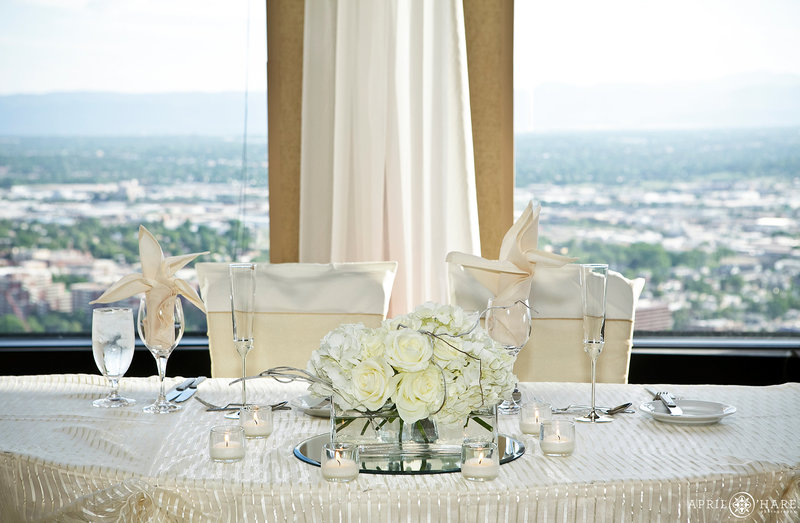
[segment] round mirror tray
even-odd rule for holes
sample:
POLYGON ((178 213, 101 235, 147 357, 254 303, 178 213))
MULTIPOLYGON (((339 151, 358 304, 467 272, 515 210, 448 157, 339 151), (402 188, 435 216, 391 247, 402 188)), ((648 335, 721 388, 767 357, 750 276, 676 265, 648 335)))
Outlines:
MULTIPOLYGON (((457 445, 435 445, 411 442, 401 446, 392 444, 373 444, 362 446, 359 450, 360 472, 376 474, 428 474, 458 472, 460 468, 461 448, 457 445)), ((294 455, 300 460, 318 467, 323 444, 330 441, 330 433, 325 433, 306 439, 294 447, 294 455)), ((525 451, 523 443, 509 436, 501 434, 498 438, 498 448, 501 464, 509 463, 523 455, 525 451)))

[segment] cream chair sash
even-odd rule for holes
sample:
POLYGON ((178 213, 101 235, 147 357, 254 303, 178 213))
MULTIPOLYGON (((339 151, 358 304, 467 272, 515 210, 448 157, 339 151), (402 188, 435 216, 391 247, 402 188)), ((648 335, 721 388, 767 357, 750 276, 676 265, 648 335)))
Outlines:
MULTIPOLYGON (((361 323, 377 327, 385 317, 397 267, 397 262, 366 262, 333 264, 258 264, 256 274, 256 293, 255 346, 247 358, 247 374, 252 375, 274 366, 283 365, 304 368, 312 352, 326 333, 342 323, 361 323)), ((209 347, 211 355, 212 373, 213 377, 237 377, 241 375, 241 361, 233 346, 230 301, 230 283, 227 263, 196 263, 200 292, 207 309, 209 347)))
MULTIPOLYGON (((521 381, 568 381, 583 382, 591 380, 589 359, 582 349, 582 311, 578 265, 571 264, 560 267, 537 267, 533 277, 529 301, 532 311, 532 333, 529 341, 518 356, 514 371, 521 381)), ((627 383, 636 303, 644 285, 642 277, 631 281, 615 271, 609 271, 606 314, 605 348, 597 363, 597 380, 603 382, 627 383)), ((493 293, 480 283, 481 272, 489 269, 472 264, 473 260, 458 253, 450 253, 447 260, 448 264, 450 302, 469 310, 483 310, 493 293)))

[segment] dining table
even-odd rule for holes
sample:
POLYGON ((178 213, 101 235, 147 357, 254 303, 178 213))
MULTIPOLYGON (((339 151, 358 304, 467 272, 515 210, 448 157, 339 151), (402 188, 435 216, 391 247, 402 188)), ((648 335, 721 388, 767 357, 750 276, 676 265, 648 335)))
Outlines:
MULTIPOLYGON (((536 437, 521 432, 517 415, 499 415, 499 432, 525 447, 522 455, 501 465, 497 479, 484 482, 467 481, 459 472, 420 474, 361 473, 350 483, 331 483, 324 479, 318 466, 297 457, 296 447, 307 439, 330 432, 330 420, 301 407, 308 386, 298 382, 283 383, 267 378, 248 380, 248 401, 265 405, 286 401, 292 409, 273 411, 273 432, 264 439, 247 439, 244 459, 228 464, 209 459, 209 433, 214 426, 236 423, 192 398, 182 403, 179 412, 152 415, 141 410, 158 394, 158 377, 121 379, 120 393, 137 401, 136 405, 110 409, 93 407, 92 401, 107 394, 110 386, 104 376, 85 374, 0 376, 0 521, 226 521, 491 522, 800 521, 800 384, 744 386, 597 383, 597 402, 606 407, 632 402, 631 410, 614 415, 611 423, 575 423, 575 451, 569 456, 545 456, 536 437), (681 401, 715 402, 730 408, 725 415, 697 424, 678 423, 652 414, 652 390, 672 392, 681 401)), ((590 383, 529 382, 518 385, 524 399, 545 402, 556 408, 589 403, 590 383)), ((200 383, 195 396, 214 404, 224 405, 239 399, 240 386, 225 378, 210 378, 200 383)), ((554 413, 556 419, 573 420, 579 412, 554 413)), ((167 387, 181 383, 185 377, 169 377, 167 387)))

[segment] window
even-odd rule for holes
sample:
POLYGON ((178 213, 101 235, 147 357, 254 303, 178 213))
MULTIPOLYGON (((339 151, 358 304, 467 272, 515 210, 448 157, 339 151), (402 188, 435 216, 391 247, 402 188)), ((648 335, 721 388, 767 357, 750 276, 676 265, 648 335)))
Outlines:
MULTIPOLYGON (((0 334, 27 332, 89 332, 91 316, 88 302, 125 274, 138 271, 137 225, 143 224, 158 237, 167 256, 209 250, 203 260, 268 259, 268 230, 266 112, 266 22, 264 1, 221 2, 209 0, 91 2, 78 0, 12 1, 0 5, 0 243, 0 334)), ((205 331, 203 314, 187 305, 187 331, 205 331)), ((182 276, 192 281, 193 270, 182 276)))
POLYGON ((647 281, 636 315, 637 331, 711 331, 772 333, 800 331, 800 86, 800 35, 796 29, 800 6, 791 0, 755 1, 648 2, 572 0, 568 2, 516 2, 515 7, 515 85, 516 199, 518 210, 531 198, 543 204, 540 244, 579 257, 582 262, 603 261, 629 277, 644 276, 647 281))

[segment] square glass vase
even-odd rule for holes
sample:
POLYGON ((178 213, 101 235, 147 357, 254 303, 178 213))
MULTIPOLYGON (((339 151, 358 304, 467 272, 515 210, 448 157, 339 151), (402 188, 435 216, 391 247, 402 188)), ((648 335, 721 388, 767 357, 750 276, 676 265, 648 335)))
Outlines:
POLYGON ((457 468, 460 460, 462 443, 467 439, 497 443, 498 435, 497 429, 498 425, 496 405, 488 406, 472 412, 467 418, 455 423, 444 423, 434 418, 423 419, 413 423, 404 423, 395 408, 386 408, 368 413, 352 410, 343 410, 333 403, 331 410, 331 441, 359 444, 359 454, 362 468, 384 471, 388 473, 420 473, 457 468))

